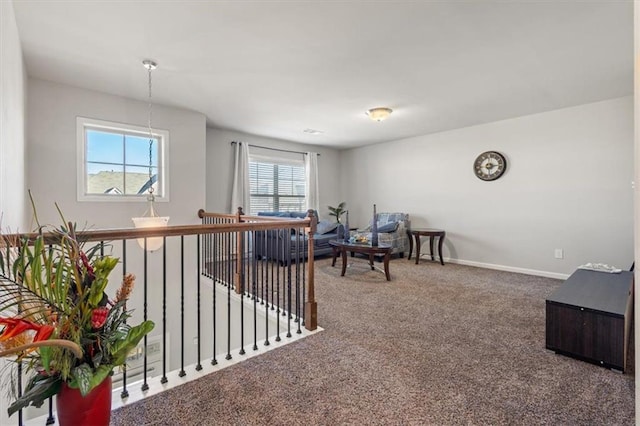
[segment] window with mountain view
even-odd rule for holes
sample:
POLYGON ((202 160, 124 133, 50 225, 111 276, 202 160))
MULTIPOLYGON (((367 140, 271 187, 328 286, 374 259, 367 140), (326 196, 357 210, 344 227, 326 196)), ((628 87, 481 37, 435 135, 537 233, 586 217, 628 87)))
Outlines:
POLYGON ((166 199, 166 159, 164 153, 168 139, 168 132, 153 130, 151 139, 148 129, 139 127, 101 121, 79 118, 78 123, 79 170, 78 177, 78 200, 115 199, 146 199, 150 185, 154 188, 154 194, 158 200, 166 199))

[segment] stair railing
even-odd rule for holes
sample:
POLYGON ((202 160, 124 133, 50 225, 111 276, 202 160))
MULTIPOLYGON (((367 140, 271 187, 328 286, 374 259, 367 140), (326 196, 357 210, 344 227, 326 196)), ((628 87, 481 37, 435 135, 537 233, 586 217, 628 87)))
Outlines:
MULTIPOLYGON (((310 213, 305 219, 279 220, 266 217, 244 215, 240 208, 235 215, 199 211, 202 224, 140 229, 131 228, 77 231, 76 240, 90 247, 98 244, 101 255, 107 254, 120 258, 120 263, 112 273, 108 290, 118 285, 116 277, 132 273, 137 276, 136 287, 127 305, 133 312, 132 321, 149 319, 155 322, 156 327, 136 352, 130 355, 127 364, 136 363, 140 367, 134 376, 141 381, 140 392, 143 397, 149 390, 149 371, 161 371, 160 384, 166 386, 175 369, 177 381, 186 376, 190 365, 200 372, 204 358, 210 358, 211 365, 218 365, 218 356, 224 354, 225 360, 232 360, 235 349, 242 356, 250 345, 244 338, 252 337, 254 352, 259 349, 258 340, 264 338, 263 346, 270 346, 270 336, 280 343, 282 333, 288 338, 302 333, 301 326, 310 331, 317 330, 317 305, 314 288, 313 234, 318 220, 310 213), (256 258, 252 247, 259 236, 272 232, 293 233, 297 252, 306 249, 306 256, 297 256, 288 265, 281 265, 266 258, 256 258), (162 237, 164 245, 155 252, 146 252, 134 240, 162 237), (186 345, 191 339, 195 347, 186 345), (175 345, 176 335, 180 343, 175 345), (226 288, 221 294, 219 287, 226 288)), ((4 256, 16 247, 7 246, 7 241, 32 244, 40 233, 4 235, 4 245, 0 244, 0 255, 4 256)), ((115 407, 128 403, 133 372, 128 374, 129 367, 121 371, 121 402, 114 402, 115 407)), ((44 233, 44 243, 53 246, 59 237, 54 234, 44 233)), ((50 399, 46 424, 54 424, 53 403, 50 399)), ((17 364, 15 373, 22 381, 22 364, 17 364)), ((18 414, 17 424, 25 424, 22 409, 18 414)))

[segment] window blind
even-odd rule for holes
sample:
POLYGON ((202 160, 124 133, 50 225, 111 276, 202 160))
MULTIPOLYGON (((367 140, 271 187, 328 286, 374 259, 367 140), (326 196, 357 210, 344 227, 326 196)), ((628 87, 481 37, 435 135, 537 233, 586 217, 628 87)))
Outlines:
POLYGON ((260 158, 250 157, 249 168, 251 210, 250 214, 254 215, 261 211, 304 211, 305 203, 305 188, 306 178, 304 165, 299 163, 285 163, 280 159, 276 161, 265 160, 262 156, 260 158))

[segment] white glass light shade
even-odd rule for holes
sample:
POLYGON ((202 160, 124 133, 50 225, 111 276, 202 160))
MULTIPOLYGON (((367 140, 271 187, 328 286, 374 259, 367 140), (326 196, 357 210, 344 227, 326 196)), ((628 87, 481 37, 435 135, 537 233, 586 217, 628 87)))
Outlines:
POLYGON ((389 117, 389 116, 393 111, 392 109, 385 107, 377 107, 379 108, 374 108, 367 111, 367 114, 371 119, 379 122, 384 120, 389 117))
MULTIPOLYGON (((169 217, 149 216, 144 217, 136 217, 132 218, 135 228, 139 229, 146 228, 165 227, 168 225, 169 217)), ((146 238, 147 242, 146 249, 151 252, 160 249, 163 245, 163 237, 150 237, 146 238)), ((145 247, 145 238, 138 238, 137 241, 140 247, 144 249, 145 247)))

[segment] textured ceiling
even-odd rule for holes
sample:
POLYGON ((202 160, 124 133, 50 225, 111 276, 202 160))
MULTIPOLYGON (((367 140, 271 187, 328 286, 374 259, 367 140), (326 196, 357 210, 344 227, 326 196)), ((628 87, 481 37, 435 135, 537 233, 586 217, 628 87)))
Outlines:
POLYGON ((137 99, 146 100, 147 75, 140 61, 150 57, 160 64, 154 75, 154 101, 205 113, 210 126, 298 142, 344 148, 426 134, 633 94, 633 3, 629 1, 364 1, 63 1, 16 1, 14 7, 29 76, 137 99), (395 109, 388 121, 372 122, 363 111, 381 105, 395 109), (316 136, 302 132, 307 128, 324 131, 316 136))

